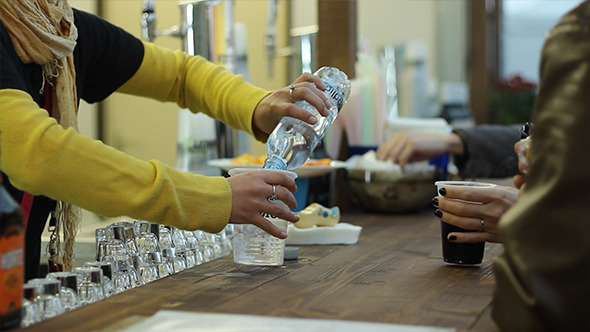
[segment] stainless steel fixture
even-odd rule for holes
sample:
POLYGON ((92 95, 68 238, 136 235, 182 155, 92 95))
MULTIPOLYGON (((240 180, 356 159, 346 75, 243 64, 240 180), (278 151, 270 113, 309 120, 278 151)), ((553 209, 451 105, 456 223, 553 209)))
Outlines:
MULTIPOLYGON (((179 1, 178 5, 180 10, 180 23, 166 30, 158 30, 157 25, 157 17, 155 0, 143 0, 143 13, 141 21, 143 39, 152 41, 159 36, 172 36, 179 37, 182 42, 182 49, 189 54, 202 56, 215 63, 224 66, 227 70, 235 72, 236 66, 236 60, 234 38, 234 0, 205 0, 179 1)), ((185 109, 179 112, 177 167, 182 170, 209 175, 218 175, 218 168, 208 166, 206 161, 217 158, 228 158, 233 157, 238 133, 221 122, 210 118, 203 114, 194 114, 185 109)))

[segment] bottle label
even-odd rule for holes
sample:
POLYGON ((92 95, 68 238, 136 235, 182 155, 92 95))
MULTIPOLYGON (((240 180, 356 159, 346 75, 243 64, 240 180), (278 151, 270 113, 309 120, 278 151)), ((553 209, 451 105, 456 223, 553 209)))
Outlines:
POLYGON ((9 270, 19 266, 22 265, 23 259, 24 258, 23 251, 22 249, 18 249, 3 253, 2 254, 0 260, 0 265, 1 263, 0 269, 3 270, 9 270))
POLYGON ((342 94, 333 86, 328 83, 324 81, 325 86, 326 84, 326 89, 323 91, 336 102, 338 111, 340 111, 342 107, 344 102, 342 94))
POLYGON ((24 233, 21 227, 14 225, 4 230, 4 234, 0 238, 0 295, 0 316, 21 308, 22 303, 22 286, 24 278, 23 260, 24 260, 23 244, 24 240, 24 233))

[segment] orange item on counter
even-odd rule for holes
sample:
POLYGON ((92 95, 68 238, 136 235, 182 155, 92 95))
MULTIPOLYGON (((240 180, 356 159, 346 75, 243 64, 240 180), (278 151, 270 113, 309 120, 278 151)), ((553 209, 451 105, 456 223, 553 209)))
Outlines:
POLYGON ((303 166, 329 166, 331 162, 331 159, 329 158, 323 158, 321 159, 313 160, 309 160, 304 163, 303 166))
MULTIPOLYGON (((246 153, 232 159, 231 158, 230 164, 235 165, 263 165, 267 157, 266 155, 261 155, 263 156, 257 157, 246 153)), ((302 166, 329 166, 331 162, 331 158, 324 158, 320 159, 314 160, 309 160, 305 162, 302 166)))
POLYGON ((262 156, 258 157, 248 154, 243 154, 239 156, 234 158, 230 161, 230 164, 243 165, 261 165, 265 162, 266 156, 262 156))
POLYGON ((2 331, 19 327, 21 320, 21 312, 24 277, 24 239, 25 233, 24 228, 22 211, 19 206, 9 195, 2 183, 2 178, 0 175, 0 330, 2 331))

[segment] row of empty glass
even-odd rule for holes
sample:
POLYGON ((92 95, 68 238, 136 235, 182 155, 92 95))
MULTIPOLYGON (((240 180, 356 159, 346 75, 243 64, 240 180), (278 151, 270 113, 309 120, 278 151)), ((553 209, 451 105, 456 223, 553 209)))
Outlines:
POLYGON ((69 272, 49 272, 46 277, 29 280, 23 287, 23 318, 20 326, 25 327, 85 305, 124 291, 156 280, 217 258, 230 254, 232 250, 233 226, 229 225, 219 233, 213 234, 200 231, 188 231, 168 226, 141 221, 127 222, 114 222, 103 228, 96 229, 96 260, 85 263, 69 272))

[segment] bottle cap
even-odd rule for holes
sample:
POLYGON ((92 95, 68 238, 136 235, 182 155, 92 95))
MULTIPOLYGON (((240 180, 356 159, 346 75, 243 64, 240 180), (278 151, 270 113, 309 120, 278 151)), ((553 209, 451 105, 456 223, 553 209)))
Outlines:
POLYGON ((284 250, 284 260, 294 260, 298 259, 298 254, 299 252, 298 247, 286 246, 284 250))

